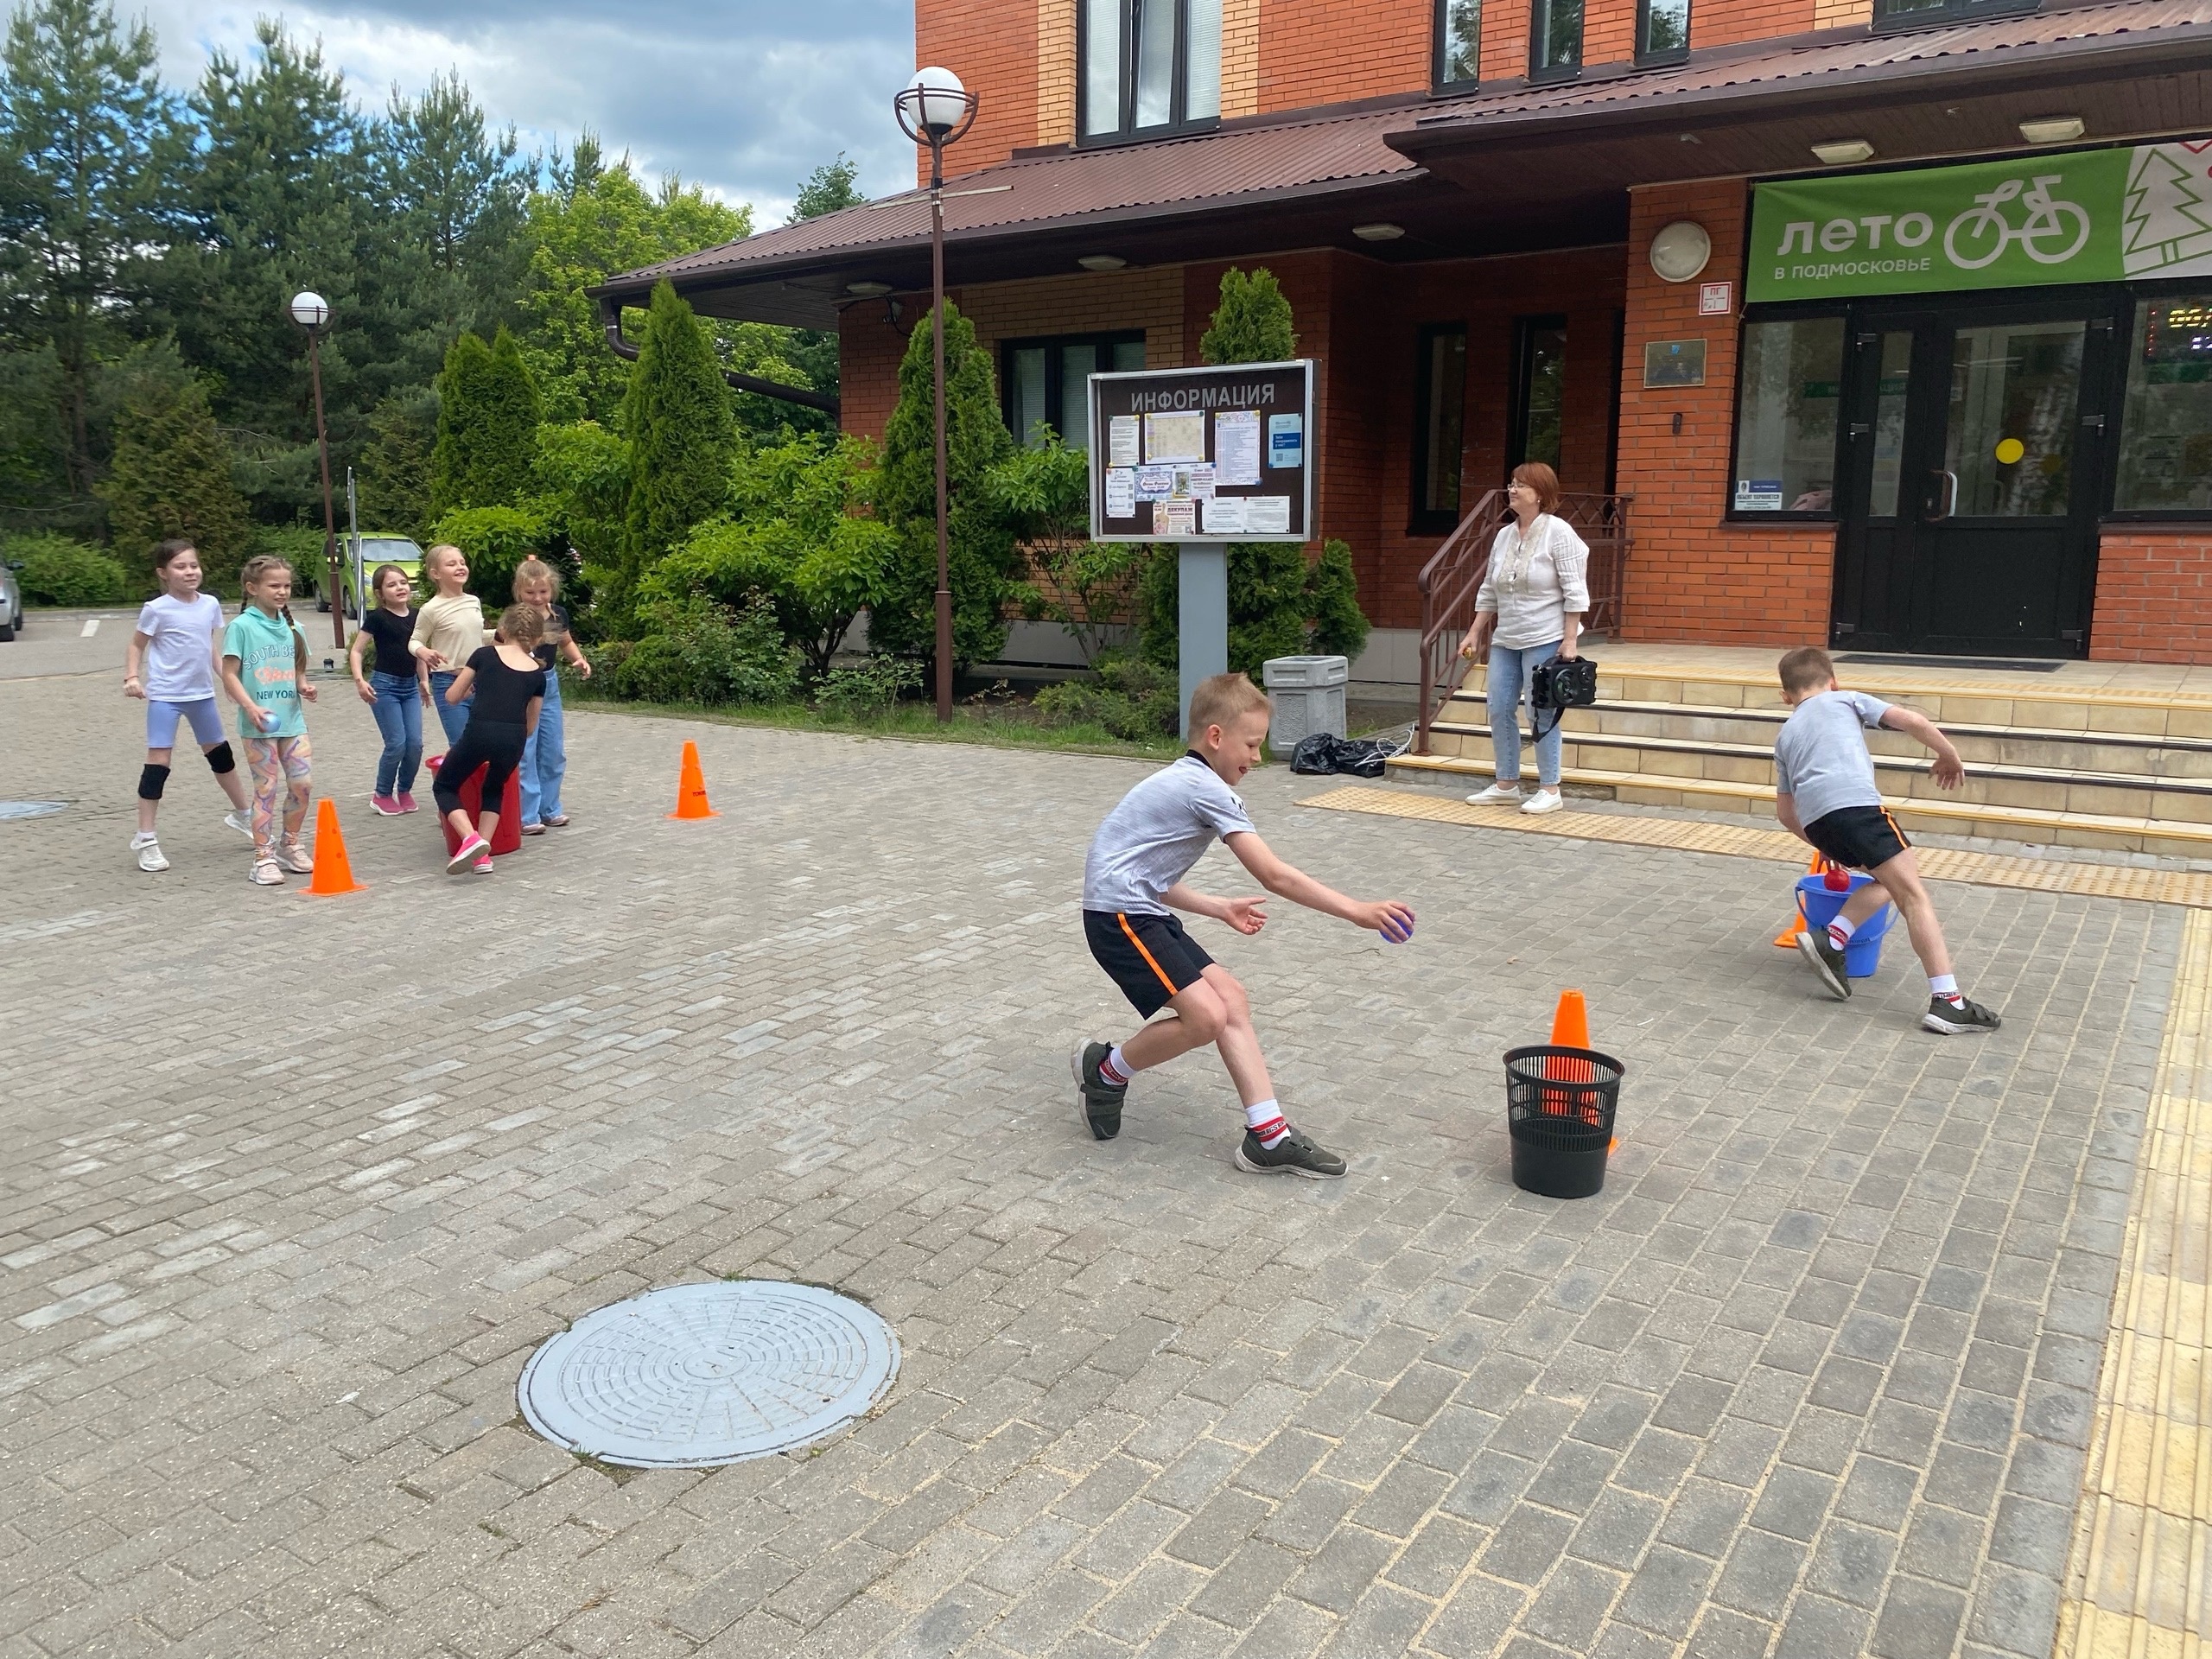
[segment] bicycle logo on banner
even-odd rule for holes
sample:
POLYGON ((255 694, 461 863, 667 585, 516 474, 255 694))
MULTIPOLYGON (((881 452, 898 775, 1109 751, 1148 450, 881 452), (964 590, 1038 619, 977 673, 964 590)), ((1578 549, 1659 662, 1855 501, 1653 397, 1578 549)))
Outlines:
POLYGON ((1977 206, 1957 215, 1946 230, 1943 246, 1950 263, 1962 269, 1977 270, 1995 263, 2016 241, 2030 259, 2046 265, 2063 264, 2079 253, 2089 237, 2091 226, 2088 212, 2074 201, 2051 199, 2049 188, 2062 182, 2063 175, 2048 175, 2024 181, 2015 178, 1974 198, 1977 206), (2017 197, 2028 215, 2025 223, 2016 226, 2011 223, 2004 208, 2017 197))

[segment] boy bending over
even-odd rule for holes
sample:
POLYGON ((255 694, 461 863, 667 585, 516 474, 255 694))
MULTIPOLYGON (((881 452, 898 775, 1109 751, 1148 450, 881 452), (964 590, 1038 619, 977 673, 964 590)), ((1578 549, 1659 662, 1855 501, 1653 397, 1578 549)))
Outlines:
POLYGON ((1778 664, 1784 702, 1794 709, 1777 739, 1777 816, 1782 824, 1839 866, 1868 871, 1873 881, 1853 893, 1825 932, 1808 927, 1798 934, 1797 945, 1834 995, 1851 996, 1844 950, 1853 933, 1886 902, 1893 903, 1908 926, 1911 944, 1929 977, 1930 997, 1922 1027, 1943 1035, 1997 1030, 1999 1015, 1961 995, 1942 931, 1909 842, 1883 806, 1862 728, 1885 728, 1906 733, 1934 752, 1933 778, 1942 789, 1956 788, 1964 779, 1962 762, 1949 740, 1924 715, 1837 687, 1833 662, 1826 651, 1806 646, 1786 652, 1778 664))
POLYGON ((1090 1041, 1074 1055, 1080 1115, 1096 1140, 1116 1137, 1130 1077, 1196 1047, 1216 1046, 1243 1103, 1247 1128, 1234 1160, 1241 1170, 1321 1179, 1342 1177, 1347 1166, 1289 1126, 1274 1096, 1243 987, 1189 937, 1171 909, 1214 918, 1249 936, 1265 925, 1265 897, 1222 899, 1184 886, 1184 879, 1217 835, 1259 885, 1273 894, 1402 940, 1412 932, 1414 912, 1396 901, 1358 903, 1281 861, 1262 841, 1233 786, 1258 762, 1269 723, 1270 700, 1243 674, 1229 673, 1205 679, 1193 692, 1188 723, 1193 746, 1181 759, 1138 784, 1104 819, 1089 851, 1084 887, 1084 927, 1091 953, 1145 1020, 1168 1007, 1173 1017, 1148 1023, 1122 1045, 1090 1041))

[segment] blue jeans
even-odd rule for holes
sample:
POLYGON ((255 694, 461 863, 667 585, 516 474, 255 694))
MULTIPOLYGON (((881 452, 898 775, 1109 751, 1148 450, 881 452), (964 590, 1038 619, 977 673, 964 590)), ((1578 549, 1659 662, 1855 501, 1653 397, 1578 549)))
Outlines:
POLYGON ((561 788, 565 772, 563 707, 557 671, 549 671, 537 726, 526 740, 519 770, 522 823, 535 825, 562 816, 561 788))
MULTIPOLYGON (((1519 721, 1533 669, 1557 657, 1560 639, 1532 647, 1516 648, 1491 645, 1485 692, 1496 763, 1496 777, 1500 783, 1512 782, 1520 777, 1522 740, 1519 721)), ((1539 785, 1554 789, 1560 782, 1562 738, 1557 711, 1546 710, 1543 721, 1551 728, 1536 743, 1539 785)))
POLYGON ((446 693, 457 677, 456 671, 433 671, 429 677, 435 708, 449 747, 458 741, 467 725, 473 696, 463 700, 458 706, 447 702, 446 693))
POLYGON ((369 679, 375 698, 372 709, 384 739, 384 749, 378 766, 375 794, 387 798, 411 790, 422 758, 422 711, 418 683, 412 675, 402 676, 372 670, 369 679))

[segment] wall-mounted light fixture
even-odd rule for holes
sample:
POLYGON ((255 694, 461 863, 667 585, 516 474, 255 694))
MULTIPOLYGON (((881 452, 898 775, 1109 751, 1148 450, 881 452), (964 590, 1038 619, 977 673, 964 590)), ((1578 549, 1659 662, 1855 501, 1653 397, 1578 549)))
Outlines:
POLYGON ((1124 269, 1128 262, 1123 257, 1105 253, 1095 253, 1078 257, 1077 263, 1082 269, 1095 272, 1109 272, 1124 269))
POLYGON ((884 297, 894 292, 893 285, 884 282, 861 280, 848 283, 845 286, 846 294, 856 299, 866 299, 884 297))
POLYGON ((1404 228, 1397 224, 1387 222, 1375 222, 1352 226, 1352 235, 1361 239, 1371 242, 1382 242, 1397 239, 1404 236, 1404 228))
POLYGON ((1873 156, 1875 150, 1871 142, 1862 139, 1845 139, 1815 143, 1810 146, 1812 152, 1820 162, 1827 166, 1850 165, 1866 162, 1873 156))
POLYGON ((1654 272, 1669 283, 1688 282, 1701 273, 1711 258, 1712 246, 1709 234, 1696 222, 1684 219, 1668 224, 1653 237, 1649 250, 1649 261, 1654 272))
POLYGON ((2024 141, 2033 145, 2047 145, 2069 143, 2081 139, 2085 134, 2085 123, 2081 118, 2074 116, 2056 116, 2024 120, 2018 124, 2018 130, 2024 141))

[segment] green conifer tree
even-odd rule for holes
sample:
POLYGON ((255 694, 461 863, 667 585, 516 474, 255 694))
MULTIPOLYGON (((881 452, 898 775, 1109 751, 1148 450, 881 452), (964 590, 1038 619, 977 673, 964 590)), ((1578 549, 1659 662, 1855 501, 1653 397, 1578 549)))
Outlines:
POLYGON ((531 487, 541 407, 534 379, 513 337, 503 326, 489 346, 475 334, 463 333, 448 353, 440 381, 437 435, 431 462, 431 505, 434 517, 459 507, 511 506, 531 487))
POLYGON ((1263 268, 1249 274, 1233 267, 1224 273, 1219 289, 1220 303, 1199 345, 1202 361, 1211 365, 1293 360, 1297 353, 1292 309, 1272 272, 1263 268))
POLYGON ((193 540, 212 579, 226 583, 244 556, 251 530, 245 505, 232 479, 232 456, 198 382, 188 379, 181 383, 149 381, 132 394, 117 415, 111 468, 99 492, 106 504, 115 552, 138 590, 151 591, 153 549, 162 540, 178 537, 193 540))
POLYGON ((640 581, 668 552, 685 543, 694 528, 719 512, 726 500, 735 441, 730 397, 707 334, 688 305, 664 280, 653 289, 639 353, 623 404, 622 426, 631 449, 631 479, 622 559, 616 582, 603 601, 619 613, 627 607, 640 581))
MULTIPOLYGON (((993 505, 985 475, 1014 448, 1003 419, 989 353, 978 344, 974 325, 948 301, 945 312, 949 580, 953 599, 955 663, 989 661, 1004 648, 1005 607, 1022 569, 1016 538, 993 505)), ((934 655, 936 577, 934 392, 931 328, 926 314, 913 328, 899 373, 899 396, 887 426, 877 510, 900 532, 899 553, 870 616, 870 643, 874 649, 912 657, 934 655)))

